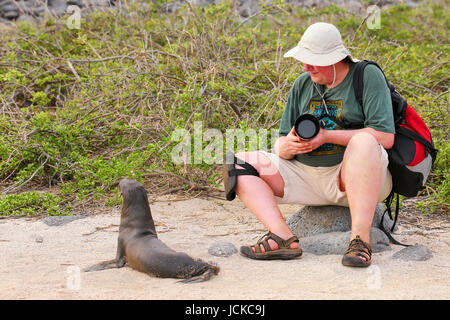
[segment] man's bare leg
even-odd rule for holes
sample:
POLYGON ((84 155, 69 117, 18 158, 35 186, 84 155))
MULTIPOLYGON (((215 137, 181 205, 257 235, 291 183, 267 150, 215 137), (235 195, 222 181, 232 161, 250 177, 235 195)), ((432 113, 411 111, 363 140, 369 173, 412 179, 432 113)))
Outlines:
POLYGON ((340 175, 340 188, 347 193, 351 216, 351 235, 350 240, 353 240, 358 234, 364 242, 370 244, 370 231, 375 210, 378 201, 378 197, 382 179, 381 156, 380 146, 374 137, 368 133, 359 133, 352 138, 347 146, 344 157, 340 175))
MULTIPOLYGON (((260 173, 260 177, 248 175, 242 175, 238 176, 238 180, 235 192, 241 200, 246 206, 268 230, 286 240, 293 236, 292 232, 287 225, 276 202, 275 196, 283 197, 284 191, 284 182, 279 172, 266 155, 258 152, 250 152, 246 153, 237 153, 236 157, 249 163, 260 173)), ((268 240, 269 244, 272 250, 278 249, 278 245, 272 240, 268 240)), ((294 242, 290 246, 297 249, 298 244, 294 242)), ((264 248, 261 244, 261 251, 264 252, 264 248)), ((235 168, 240 168, 238 164, 235 168)))

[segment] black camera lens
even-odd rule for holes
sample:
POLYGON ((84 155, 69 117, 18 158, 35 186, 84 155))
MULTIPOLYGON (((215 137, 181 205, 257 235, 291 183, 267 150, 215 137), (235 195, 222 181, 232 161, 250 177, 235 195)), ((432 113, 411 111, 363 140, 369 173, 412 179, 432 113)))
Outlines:
POLYGON ((297 136, 304 140, 309 140, 315 137, 319 132, 320 128, 320 124, 317 118, 310 114, 304 114, 297 118, 297 119, 294 125, 294 129, 297 136))

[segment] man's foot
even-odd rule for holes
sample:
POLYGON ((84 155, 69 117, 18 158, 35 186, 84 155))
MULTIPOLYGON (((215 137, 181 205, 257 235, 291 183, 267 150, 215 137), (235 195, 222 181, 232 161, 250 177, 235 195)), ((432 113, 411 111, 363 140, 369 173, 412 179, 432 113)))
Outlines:
POLYGON ((348 248, 345 254, 342 259, 342 264, 346 266, 357 267, 368 267, 371 263, 371 257, 372 251, 369 244, 368 244, 362 240, 358 234, 350 243, 348 248))
POLYGON ((240 249, 241 256, 242 255, 252 259, 264 260, 281 259, 286 260, 293 259, 302 255, 302 250, 298 246, 299 241, 297 237, 293 235, 290 239, 285 240, 280 237, 269 231, 269 232, 259 239, 255 245, 247 246, 242 246, 240 249))

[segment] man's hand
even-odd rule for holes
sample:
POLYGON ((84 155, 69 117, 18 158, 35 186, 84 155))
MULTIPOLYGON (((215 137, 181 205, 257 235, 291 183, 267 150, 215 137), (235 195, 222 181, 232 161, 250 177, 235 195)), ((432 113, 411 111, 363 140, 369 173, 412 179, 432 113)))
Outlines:
POLYGON ((380 145, 381 144, 385 149, 389 149, 392 147, 394 140, 394 134, 382 132, 371 128, 366 128, 355 130, 325 130, 321 128, 317 136, 312 139, 307 141, 303 140, 296 136, 294 128, 292 128, 288 135, 280 137, 276 142, 274 148, 275 153, 279 155, 282 158, 288 160, 292 159, 297 154, 301 154, 310 152, 316 149, 325 143, 331 143, 344 146, 347 146, 351 138, 356 134, 360 132, 366 132, 372 134, 380 145))
POLYGON ((310 152, 318 147, 323 144, 323 129, 320 129, 319 134, 314 138, 310 140, 306 141, 303 140, 297 136, 296 136, 294 128, 292 128, 288 135, 279 138, 276 142, 274 147, 275 151, 281 158, 289 160, 293 158, 297 154, 301 154, 310 152))

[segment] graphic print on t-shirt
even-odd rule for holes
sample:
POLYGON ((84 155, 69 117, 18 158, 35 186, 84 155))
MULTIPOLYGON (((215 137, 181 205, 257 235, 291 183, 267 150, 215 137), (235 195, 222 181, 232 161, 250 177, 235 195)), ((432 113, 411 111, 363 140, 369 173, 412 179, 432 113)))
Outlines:
MULTIPOLYGON (((326 109, 322 101, 315 100, 311 100, 310 103, 308 113, 313 115, 320 120, 321 120, 326 130, 337 130, 341 128, 333 119, 333 117, 341 121, 342 112, 343 106, 343 100, 326 100, 326 109), (330 115, 331 117, 327 116, 330 115)), ((343 146, 327 143, 307 154, 315 156, 318 155, 331 154, 335 154, 343 152, 344 147, 343 146)))

